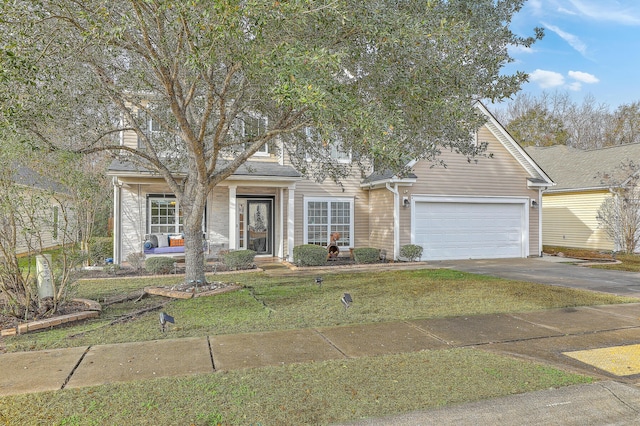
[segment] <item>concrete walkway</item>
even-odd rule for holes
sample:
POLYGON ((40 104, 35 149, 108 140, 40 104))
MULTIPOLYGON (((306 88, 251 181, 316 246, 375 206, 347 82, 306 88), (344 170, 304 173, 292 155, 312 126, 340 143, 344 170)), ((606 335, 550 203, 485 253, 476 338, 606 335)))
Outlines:
POLYGON ((0 395, 48 391, 167 376, 179 376, 258 367, 456 347, 474 347, 494 352, 535 360, 606 380, 596 384, 522 395, 445 409, 365 422, 356 424, 483 424, 485 420, 500 424, 534 424, 542 420, 547 424, 609 424, 640 420, 640 391, 635 386, 640 379, 640 304, 589 307, 505 315, 492 315, 257 333, 104 345, 1 355, 0 395), (628 354, 626 359, 617 359, 616 352, 628 354), (609 351, 598 353, 603 347, 609 351))
POLYGON ((598 383, 537 392, 424 412, 410 413, 395 417, 352 423, 366 425, 479 424, 637 424, 640 420, 640 391, 636 386, 640 381, 640 303, 623 305, 586 307, 514 314, 487 315, 270 332, 104 345, 1 355, 0 395, 7 395, 65 389, 167 376, 180 376, 259 367, 457 347, 473 347, 502 354, 534 360, 601 379, 598 383))

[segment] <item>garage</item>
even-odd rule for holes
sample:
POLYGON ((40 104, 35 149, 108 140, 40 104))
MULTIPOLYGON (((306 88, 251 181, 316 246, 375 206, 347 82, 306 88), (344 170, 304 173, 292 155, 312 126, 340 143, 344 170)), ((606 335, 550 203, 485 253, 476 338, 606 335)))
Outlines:
POLYGON ((529 200, 524 198, 478 197, 412 197, 412 215, 411 238, 412 242, 424 248, 422 260, 506 258, 520 258, 528 256, 528 208, 529 200))

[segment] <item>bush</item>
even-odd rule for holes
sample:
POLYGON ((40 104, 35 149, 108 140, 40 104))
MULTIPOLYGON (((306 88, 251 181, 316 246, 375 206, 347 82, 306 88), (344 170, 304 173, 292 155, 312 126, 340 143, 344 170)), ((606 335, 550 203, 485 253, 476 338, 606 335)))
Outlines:
POLYGON ((409 260, 410 261, 415 261, 420 259, 422 255, 423 250, 422 246, 412 244, 408 244, 401 247, 400 252, 400 256, 409 260))
POLYGON ((145 265, 145 261, 146 255, 142 252, 135 252, 129 254, 126 259, 133 269, 137 271, 141 270, 144 266, 145 265))
POLYGON ((312 244, 307 244, 294 247, 293 252, 293 257, 294 263, 298 266, 321 266, 326 264, 327 256, 328 254, 327 249, 321 246, 312 244))
POLYGON ((376 248, 366 247, 361 248, 357 248, 353 250, 354 261, 358 264, 364 264, 375 263, 380 260, 380 250, 376 248))
POLYGON ((224 265, 230 270, 236 270, 249 269, 253 268, 254 264, 254 260, 256 252, 252 250, 237 250, 235 251, 230 251, 221 254, 221 259, 224 265))
POLYGON ((171 272, 174 266, 175 260, 170 257, 151 257, 145 260, 145 268, 149 273, 156 274, 167 274, 171 272))
POLYGON ((103 264, 107 258, 113 258, 113 238, 109 237, 98 237, 90 240, 89 244, 90 264, 103 264))

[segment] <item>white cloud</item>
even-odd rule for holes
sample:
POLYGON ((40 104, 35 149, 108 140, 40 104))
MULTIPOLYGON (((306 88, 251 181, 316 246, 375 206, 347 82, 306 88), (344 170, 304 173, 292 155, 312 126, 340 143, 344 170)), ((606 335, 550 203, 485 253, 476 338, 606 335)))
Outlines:
POLYGON ((626 0, 621 1, 617 0, 568 0, 571 5, 582 15, 598 21, 607 21, 627 25, 640 25, 640 12, 638 8, 637 0, 626 0))
POLYGON ((555 33, 569 44, 573 48, 584 56, 586 56, 587 50, 587 45, 581 41, 579 37, 573 34, 564 31, 558 27, 553 25, 542 22, 544 26, 555 33))
POLYGON ((591 74, 579 71, 569 71, 566 75, 574 81, 567 82, 563 74, 553 71, 537 69, 529 74, 529 80, 543 89, 556 88, 564 87, 568 90, 574 91, 578 91, 582 90, 583 84, 594 84, 600 81, 598 78, 591 74))
POLYGON ((569 90, 574 91, 580 91, 582 88, 582 84, 579 82, 573 82, 567 86, 569 90))
POLYGON ((563 75, 559 73, 551 71, 537 69, 529 74, 530 81, 538 84, 543 89, 561 86, 564 84, 565 80, 563 75))
POLYGON ((520 53, 527 54, 531 54, 535 52, 535 51, 532 47, 528 47, 517 45, 509 45, 508 48, 510 54, 516 54, 520 53))
POLYGON ((582 83, 593 84, 597 83, 600 81, 598 78, 591 74, 579 71, 569 71, 568 76, 582 83))
POLYGON ((531 7, 534 14, 539 14, 544 10, 543 7, 541 0, 531 0, 526 4, 530 7, 531 7))
POLYGON ((577 12, 567 9, 563 7, 559 7, 557 11, 565 14, 574 16, 578 14, 577 12))

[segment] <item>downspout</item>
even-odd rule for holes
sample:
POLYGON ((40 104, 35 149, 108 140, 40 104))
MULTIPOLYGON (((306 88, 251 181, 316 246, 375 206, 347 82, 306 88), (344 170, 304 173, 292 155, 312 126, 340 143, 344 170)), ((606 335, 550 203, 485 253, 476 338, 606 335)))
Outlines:
POLYGON ((390 183, 386 182, 386 188, 394 194, 393 226, 394 230, 393 247, 393 258, 394 260, 398 259, 399 255, 400 247, 400 195, 396 184, 392 187, 390 183))
POLYGON ((539 188, 538 201, 539 212, 538 213, 538 222, 539 244, 539 248, 538 252, 540 257, 543 257, 543 247, 542 224, 542 220, 543 212, 542 207, 543 209, 542 200, 543 199, 542 195, 546 187, 544 188, 539 188))

